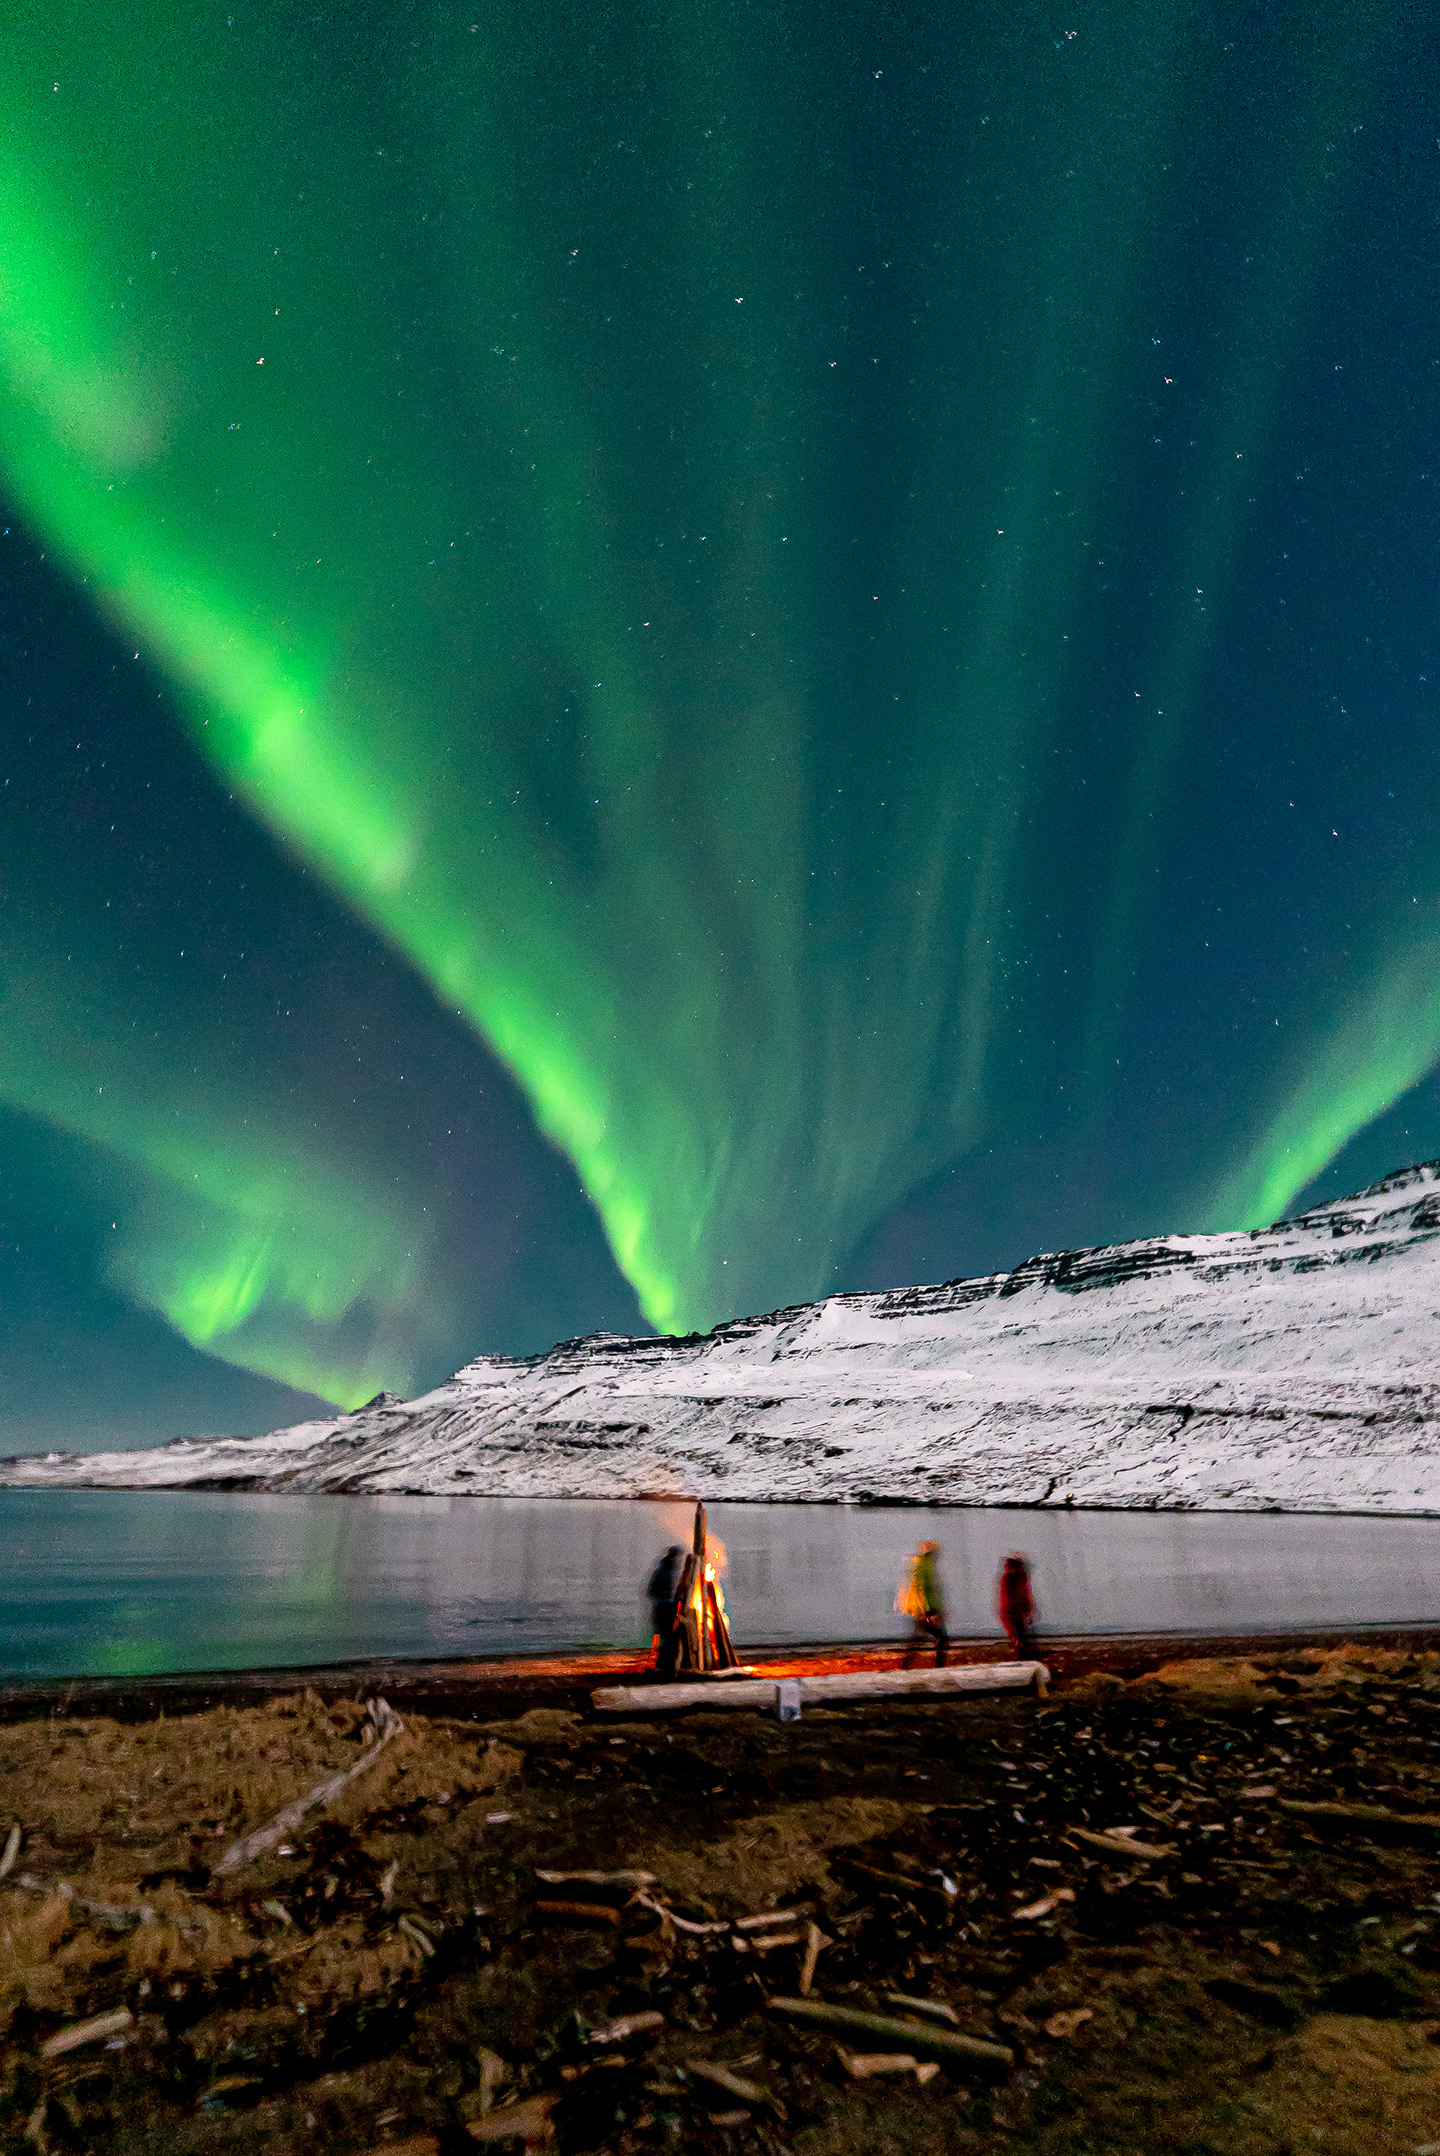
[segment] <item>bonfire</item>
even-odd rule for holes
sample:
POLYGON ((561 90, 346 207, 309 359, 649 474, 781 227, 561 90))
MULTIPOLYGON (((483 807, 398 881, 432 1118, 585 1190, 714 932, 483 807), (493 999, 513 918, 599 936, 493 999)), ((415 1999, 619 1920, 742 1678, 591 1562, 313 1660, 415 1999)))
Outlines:
POLYGON ((697 1502, 692 1550, 682 1570, 676 1617, 678 1640, 677 1671, 705 1673, 737 1667, 737 1658, 731 1642, 724 1601, 717 1574, 724 1562, 722 1546, 709 1542, 704 1504, 697 1502))

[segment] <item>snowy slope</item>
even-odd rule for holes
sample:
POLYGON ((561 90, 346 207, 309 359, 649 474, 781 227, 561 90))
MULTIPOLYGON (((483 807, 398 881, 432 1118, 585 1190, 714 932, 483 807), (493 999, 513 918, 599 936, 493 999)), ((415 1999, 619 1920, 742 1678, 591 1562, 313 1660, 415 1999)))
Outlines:
POLYGON ((706 1338, 638 1340, 600 1334, 526 1361, 482 1357, 432 1393, 251 1439, 180 1441, 156 1451, 21 1459, 0 1468, 0 1486, 208 1487, 296 1491, 618 1496, 682 1493, 750 1500, 875 1498, 974 1503, 1036 1502, 1175 1507, 1354 1509, 1440 1512, 1440 1161, 1402 1171, 1354 1196, 1252 1234, 1166 1238, 1035 1258, 1008 1274, 880 1294, 850 1295, 722 1326, 706 1338))

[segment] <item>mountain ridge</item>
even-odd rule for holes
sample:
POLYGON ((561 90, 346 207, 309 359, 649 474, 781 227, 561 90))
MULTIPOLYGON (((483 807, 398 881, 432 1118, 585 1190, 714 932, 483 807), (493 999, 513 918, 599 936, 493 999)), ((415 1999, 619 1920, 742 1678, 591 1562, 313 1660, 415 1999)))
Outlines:
POLYGON ((178 1439, 151 1452, 36 1456, 0 1465, 0 1485, 517 1496, 703 1496, 714 1499, 1370 1510, 1440 1513, 1440 1160, 1397 1170, 1362 1190, 1261 1229, 1206 1236, 1163 1235, 1034 1256, 1010 1271, 900 1289, 853 1292, 721 1324, 705 1336, 585 1336, 526 1359, 482 1355, 426 1396, 398 1403, 383 1395, 359 1410, 253 1438, 178 1439))

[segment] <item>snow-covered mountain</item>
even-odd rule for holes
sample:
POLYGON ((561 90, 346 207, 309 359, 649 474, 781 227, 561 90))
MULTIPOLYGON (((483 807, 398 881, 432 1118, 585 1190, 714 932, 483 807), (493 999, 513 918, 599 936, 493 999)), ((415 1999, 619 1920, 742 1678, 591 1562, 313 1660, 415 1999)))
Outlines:
POLYGON ((1345 1509, 1440 1512, 1440 1161, 1400 1171, 1356 1195, 1254 1233, 1162 1238, 1034 1258, 1010 1273, 894 1292, 846 1295, 719 1327, 708 1337, 641 1339, 599 1334, 527 1360, 480 1358, 424 1398, 402 1403, 387 1396, 358 1411, 252 1439, 178 1441, 156 1451, 23 1458, 0 1467, 0 1485, 569 1496, 699 1495, 736 1500, 890 1500, 1182 1507, 1345 1509))

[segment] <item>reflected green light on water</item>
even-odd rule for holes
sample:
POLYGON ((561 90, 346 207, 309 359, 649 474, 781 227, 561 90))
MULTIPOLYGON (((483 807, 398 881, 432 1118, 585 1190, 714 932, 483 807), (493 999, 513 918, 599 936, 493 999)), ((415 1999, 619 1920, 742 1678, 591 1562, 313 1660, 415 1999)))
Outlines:
MULTIPOLYGON (((296 1498, 190 1493, 0 1492, 0 1674, 31 1677, 152 1675, 166 1671, 306 1666, 383 1657, 472 1657, 598 1647, 638 1648, 650 1637, 643 1588, 660 1550, 676 1538, 673 1506, 635 1501, 296 1498)), ((1311 1515, 1056 1513, 926 1508, 922 1531, 939 1542, 952 1631, 980 1639, 994 1634, 993 1585, 1002 1557, 1018 1545, 1032 1556, 1042 1627, 1054 1632, 1234 1632, 1440 1622, 1440 1520, 1311 1515)), ((738 1646, 890 1638, 905 1628, 893 1611, 894 1590, 920 1530, 913 1508, 711 1505, 710 1526, 730 1555, 725 1589, 738 1646)))

